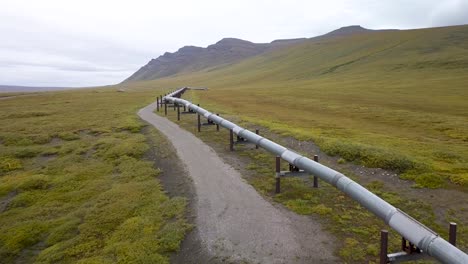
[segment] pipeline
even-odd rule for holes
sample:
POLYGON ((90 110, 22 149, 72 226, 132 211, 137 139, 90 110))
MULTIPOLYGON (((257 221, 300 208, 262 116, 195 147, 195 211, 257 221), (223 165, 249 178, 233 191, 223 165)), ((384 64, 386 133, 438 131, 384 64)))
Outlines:
POLYGON ((206 110, 186 100, 180 99, 180 96, 189 88, 185 87, 168 94, 163 97, 164 102, 168 101, 176 104, 183 105, 219 125, 227 129, 232 130, 237 135, 263 148, 273 154, 279 156, 284 160, 297 167, 316 176, 340 190, 381 219, 402 236, 415 245, 425 253, 435 258, 443 263, 458 264, 468 264, 468 255, 442 238, 436 233, 404 212, 393 206, 343 174, 299 154, 261 136, 237 125, 206 110))

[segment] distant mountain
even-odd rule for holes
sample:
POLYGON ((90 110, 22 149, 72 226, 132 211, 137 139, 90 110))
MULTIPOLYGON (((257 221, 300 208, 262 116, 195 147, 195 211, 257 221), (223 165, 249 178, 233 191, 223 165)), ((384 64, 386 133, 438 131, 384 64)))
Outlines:
POLYGON ((246 58, 254 56, 264 52, 270 49, 289 45, 306 40, 305 38, 277 40, 270 43, 256 43, 234 38, 225 38, 206 48, 191 46, 187 46, 180 48, 177 52, 171 53, 167 52, 163 55, 157 58, 152 60, 124 81, 125 82, 156 79, 181 73, 195 71, 220 65, 228 64, 236 62, 246 58))
MULTIPOLYGON (((173 53, 166 52, 164 55, 152 60, 124 81, 124 82, 147 80, 151 80, 178 74, 203 70, 207 68, 235 63, 246 58, 252 57, 273 49, 290 45, 310 40, 306 38, 289 39, 275 40, 270 43, 256 43, 234 38, 224 38, 218 42, 205 48, 192 46, 186 46, 173 53)), ((368 32, 373 32, 373 30, 366 29, 360 26, 355 25, 341 28, 312 39, 319 39, 338 36, 344 36, 368 32)))
POLYGON ((0 85, 0 93, 4 93, 19 92, 17 93, 24 92, 32 92, 51 91, 64 90, 68 89, 72 89, 74 88, 58 87, 36 87, 22 86, 4 85, 0 85))
POLYGON ((268 48, 268 44, 256 44, 251 42, 233 38, 224 38, 215 44, 211 45, 206 48, 191 46, 186 46, 173 53, 166 52, 165 54, 151 61, 136 72, 125 81, 158 79, 157 78, 173 75, 182 72, 194 71, 221 64, 231 63, 245 58, 253 56, 263 52, 268 48))
POLYGON ((336 30, 330 32, 321 36, 322 37, 327 36, 325 37, 340 36, 345 36, 353 34, 369 32, 371 31, 373 31, 362 27, 358 25, 351 25, 353 26, 342 27, 336 30))

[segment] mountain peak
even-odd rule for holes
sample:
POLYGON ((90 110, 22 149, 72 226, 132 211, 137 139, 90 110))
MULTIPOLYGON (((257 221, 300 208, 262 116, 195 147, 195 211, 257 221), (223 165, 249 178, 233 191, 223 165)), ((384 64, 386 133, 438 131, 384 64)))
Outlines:
POLYGON ((364 31, 368 30, 368 29, 361 27, 363 26, 357 25, 349 25, 351 26, 347 26, 339 28, 338 30, 357 30, 364 31))
POLYGON ((358 33, 362 33, 371 31, 371 30, 364 28, 359 25, 353 25, 349 26, 345 26, 325 34, 327 36, 341 36, 350 35, 358 33))
POLYGON ((231 46, 236 45, 250 44, 254 44, 254 43, 244 40, 236 38, 224 38, 214 44, 215 45, 231 46))

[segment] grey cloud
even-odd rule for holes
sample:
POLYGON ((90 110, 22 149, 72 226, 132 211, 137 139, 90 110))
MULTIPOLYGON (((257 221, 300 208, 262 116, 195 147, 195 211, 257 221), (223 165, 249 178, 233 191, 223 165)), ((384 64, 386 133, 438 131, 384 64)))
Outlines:
POLYGON ((319 1, 296 0, 258 1, 241 0, 228 2, 211 0, 190 1, 186 0, 161 1, 141 0, 136 4, 131 1, 90 0, 72 1, 53 1, 49 0, 25 2, 6 0, 0 9, 0 69, 0 84, 74 86, 118 83, 149 61, 167 51, 172 52, 185 45, 207 46, 224 37, 235 37, 257 42, 266 42, 282 38, 313 37, 346 25, 357 24, 373 29, 390 28, 399 28, 403 29, 468 23, 468 0, 341 0, 319 1))
POLYGON ((448 0, 446 1, 441 1, 439 5, 434 9, 431 15, 431 25, 434 26, 459 25, 468 23, 468 0, 448 0))

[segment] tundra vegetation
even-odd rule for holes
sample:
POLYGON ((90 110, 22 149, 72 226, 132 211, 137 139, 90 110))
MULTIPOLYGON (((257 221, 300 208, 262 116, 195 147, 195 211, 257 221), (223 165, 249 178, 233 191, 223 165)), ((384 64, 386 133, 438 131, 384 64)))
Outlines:
MULTIPOLYGON (((251 185, 266 198, 282 204, 287 208, 299 214, 318 216, 326 229, 338 238, 336 254, 342 258, 346 263, 378 263, 378 257, 380 245, 380 230, 385 229, 390 230, 389 237, 389 250, 395 252, 399 251, 401 246, 401 237, 381 220, 354 201, 335 188, 321 181, 318 189, 313 187, 313 181, 312 177, 302 178, 282 178, 281 183, 281 194, 275 194, 274 158, 270 153, 262 149, 255 150, 251 145, 236 145, 233 155, 239 158, 241 171, 251 185)), ((468 211, 463 204, 451 204, 447 206, 442 204, 432 204, 420 198, 424 196, 415 197, 376 179, 363 185, 374 193, 417 219, 445 238, 448 238, 447 225, 450 220, 459 223, 458 229, 457 246, 464 250, 468 249, 468 222, 466 218, 468 211), (445 209, 440 211, 439 206, 445 209)), ((203 126, 201 132, 197 132, 197 121, 196 115, 182 115, 181 120, 177 122, 177 113, 169 107, 167 118, 178 124, 183 128, 191 132, 213 147, 223 155, 230 155, 228 143, 229 132, 221 127, 218 133, 213 126, 203 126)), ((251 127, 256 125, 243 121, 235 116, 223 116, 245 127, 251 127)), ((261 130, 261 134, 268 137, 280 138, 279 144, 284 144, 281 140, 282 135, 269 131, 261 130)), ((358 182, 360 178, 351 171, 341 170, 348 176, 358 182)), ((190 92, 184 97, 196 100, 198 92, 190 92)), ((282 162, 282 170, 287 170, 287 162, 282 162)), ((164 117, 164 111, 156 112, 164 117)), ((419 263, 434 263, 431 261, 423 261, 419 263)), ((234 166, 240 166, 237 162, 234 166)), ((306 155, 311 153, 301 153, 306 155)))
MULTIPOLYGON (((454 221, 459 223, 458 245, 465 251, 468 247, 468 231, 466 195, 468 188, 468 96, 468 26, 402 31, 375 32, 310 40, 271 51, 237 62, 193 72, 185 72, 151 81, 123 84, 124 87, 137 84, 144 87, 158 86, 169 87, 195 86, 210 88, 203 92, 189 92, 185 98, 223 116, 234 118, 241 124, 259 125, 280 136, 313 142, 326 153, 338 158, 338 164, 351 163, 394 171, 403 180, 412 183, 414 196, 377 179, 363 185, 392 204, 402 209, 447 238, 447 222, 454 221), (435 197, 438 189, 450 190, 465 198, 446 204, 436 198, 429 203, 423 196, 435 197)), ((341 238, 339 255, 349 262, 376 261, 380 228, 386 228, 382 222, 338 191, 326 185, 318 190, 313 190, 307 180, 284 179, 284 192, 279 195, 273 193, 274 183, 272 157, 266 153, 240 150, 236 152, 248 159, 246 168, 251 171, 249 181, 258 191, 298 213, 320 215, 330 230, 341 238)), ((208 132, 196 133, 195 121, 183 116, 180 124, 213 145, 220 144, 220 148, 226 150, 227 135, 208 132)), ((390 239, 392 251, 399 250, 400 238, 393 232, 390 239)), ((342 172, 359 181, 349 170, 342 172)), ((175 120, 175 113, 169 110, 169 118, 175 120)))
POLYGON ((168 198, 157 179, 160 171, 153 166, 153 161, 145 160, 145 154, 148 150, 147 137, 153 137, 158 142, 165 141, 163 137, 154 131, 145 135, 141 133, 143 124, 136 115, 136 110, 151 102, 156 91, 143 89, 117 92, 115 88, 105 89, 42 93, 2 100, 0 104, 0 263, 169 263, 169 253, 177 251, 186 231, 190 228, 184 216, 186 201, 179 197, 168 198))

